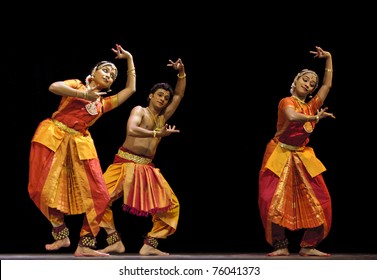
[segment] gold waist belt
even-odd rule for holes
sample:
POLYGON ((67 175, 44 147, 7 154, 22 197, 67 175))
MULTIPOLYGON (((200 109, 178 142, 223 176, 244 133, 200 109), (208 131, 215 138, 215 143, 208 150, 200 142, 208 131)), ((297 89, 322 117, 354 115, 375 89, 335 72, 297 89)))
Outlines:
POLYGON ((64 124, 54 119, 52 119, 53 124, 62 130, 72 135, 81 135, 82 133, 76 130, 71 128, 64 124))
POLYGON ((133 154, 123 151, 119 149, 117 155, 121 157, 122 158, 133 161, 133 162, 141 164, 148 164, 152 162, 152 159, 143 157, 133 154))
POLYGON ((294 146, 290 145, 280 142, 279 141, 279 145, 283 148, 293 151, 300 151, 304 149, 304 147, 302 146, 294 146))

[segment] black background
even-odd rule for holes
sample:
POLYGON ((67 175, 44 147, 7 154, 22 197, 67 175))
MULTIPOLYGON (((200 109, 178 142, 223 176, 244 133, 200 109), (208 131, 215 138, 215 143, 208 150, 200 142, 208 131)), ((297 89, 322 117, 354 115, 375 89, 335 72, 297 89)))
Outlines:
MULTIPOLYGON (((376 192, 375 174, 374 127, 375 111, 373 107, 376 94, 374 20, 371 8, 363 5, 331 8, 319 3, 293 5, 289 7, 282 4, 256 8, 236 4, 200 6, 194 3, 157 1, 151 3, 140 1, 139 6, 122 3, 102 3, 98 6, 88 2, 88 7, 80 8, 73 4, 64 3, 55 8, 35 4, 21 7, 29 12, 25 18, 16 6, 6 11, 8 20, 2 19, 3 122, 5 126, 2 133, 3 159, 1 253, 45 253, 44 244, 52 241, 51 226, 29 198, 27 190, 30 141, 39 122, 52 115, 61 99, 47 90, 53 81, 74 78, 85 79, 93 65, 102 60, 115 61, 120 73, 112 88, 115 93, 124 86, 126 71, 124 60, 115 60, 111 49, 118 43, 133 54, 137 73, 137 91, 125 104, 104 116, 90 129, 104 170, 112 161, 125 136, 125 123, 132 107, 145 104, 147 94, 154 83, 164 81, 176 85, 176 72, 166 65, 170 59, 182 58, 187 72, 187 86, 184 100, 171 120, 182 132, 163 139, 156 154, 155 165, 159 167, 180 201, 181 211, 177 232, 161 242, 161 249, 174 253, 229 252, 267 252, 272 249, 265 241, 257 204, 258 174, 265 146, 275 132, 277 105, 281 98, 289 95, 290 86, 296 73, 305 68, 314 69, 322 78, 325 61, 316 59, 309 53, 317 45, 332 53, 334 68, 333 86, 325 103, 337 118, 322 120, 311 136, 310 145, 327 168, 324 177, 333 199, 333 224, 329 235, 318 248, 331 253, 377 253, 375 238, 376 192)), ((151 219, 132 216, 121 211, 121 200, 114 205, 116 223, 129 253, 136 253, 142 244, 142 237, 151 227, 151 219)), ((83 216, 68 216, 66 222, 70 229, 72 246, 59 252, 74 252, 83 216)), ((292 251, 297 250, 302 232, 288 232, 292 251)), ((105 234, 101 231, 98 237, 98 247, 105 246, 105 234)))

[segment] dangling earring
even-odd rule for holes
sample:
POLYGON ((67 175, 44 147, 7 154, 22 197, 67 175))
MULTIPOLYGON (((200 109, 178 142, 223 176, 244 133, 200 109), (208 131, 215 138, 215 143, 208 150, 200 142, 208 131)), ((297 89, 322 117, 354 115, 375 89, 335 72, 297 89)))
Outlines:
POLYGON ((85 80, 86 85, 88 88, 91 81, 92 80, 95 78, 91 75, 88 75, 85 80))
POLYGON ((291 85, 290 93, 293 94, 293 92, 295 88, 295 84, 294 81, 291 85))

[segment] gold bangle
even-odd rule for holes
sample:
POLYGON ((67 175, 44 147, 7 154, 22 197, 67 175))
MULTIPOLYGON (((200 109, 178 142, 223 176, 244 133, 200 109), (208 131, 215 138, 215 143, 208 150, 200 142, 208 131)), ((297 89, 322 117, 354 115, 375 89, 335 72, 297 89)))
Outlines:
POLYGON ((316 123, 318 123, 320 119, 318 115, 314 116, 316 117, 316 123))
POLYGON ((75 93, 75 97, 78 97, 78 90, 76 88, 75 93))
POLYGON ((325 71, 328 72, 333 72, 333 70, 328 68, 325 68, 325 71))
POLYGON ((136 68, 134 68, 129 70, 128 69, 127 74, 132 72, 136 70, 136 68))
POLYGON ((179 79, 183 79, 186 78, 186 73, 184 73, 181 77, 179 73, 178 72, 177 76, 179 79))
POLYGON ((88 95, 88 90, 86 90, 83 95, 83 98, 86 99, 87 99, 88 95))
POLYGON ((156 130, 153 130, 153 138, 156 138, 157 132, 156 130))

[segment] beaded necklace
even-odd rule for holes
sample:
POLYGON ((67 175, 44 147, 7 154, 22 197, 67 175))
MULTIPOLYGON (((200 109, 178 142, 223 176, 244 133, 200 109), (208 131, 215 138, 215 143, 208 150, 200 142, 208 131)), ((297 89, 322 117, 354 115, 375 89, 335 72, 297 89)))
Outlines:
MULTIPOLYGON (((307 104, 296 96, 292 95, 293 98, 298 101, 298 105, 299 105, 304 115, 310 115, 310 112, 308 112, 308 108, 307 104), (305 109, 303 106, 301 105, 305 105, 305 109)), ((305 122, 303 126, 304 130, 308 133, 312 133, 314 129, 313 124, 311 122, 307 121, 308 122, 305 122)))
POLYGON ((306 106, 306 102, 304 101, 303 101, 296 96, 294 95, 291 96, 298 101, 300 102, 298 103, 305 104, 306 106))
POLYGON ((157 120, 155 116, 151 111, 148 106, 147 109, 149 113, 152 117, 156 127, 155 130, 157 131, 161 130, 161 127, 159 127, 157 120))

